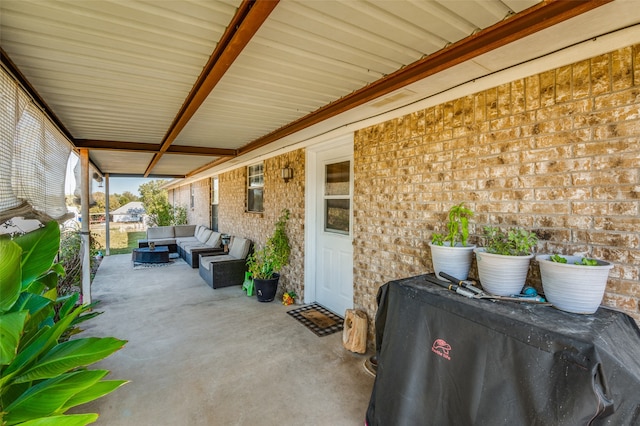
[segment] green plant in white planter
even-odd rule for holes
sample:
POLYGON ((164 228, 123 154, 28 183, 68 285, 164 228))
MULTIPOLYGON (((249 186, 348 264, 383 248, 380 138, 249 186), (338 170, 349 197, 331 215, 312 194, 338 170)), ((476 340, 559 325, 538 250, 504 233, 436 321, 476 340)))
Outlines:
POLYGON ((469 220, 474 214, 472 210, 464 206, 464 201, 451 207, 448 214, 448 220, 446 224, 447 234, 434 233, 430 245, 433 264, 436 277, 442 280, 446 280, 438 274, 444 272, 456 278, 463 280, 467 279, 472 260, 473 251, 477 246, 467 244, 469 235, 469 220))
POLYGON ((475 249, 479 277, 482 286, 486 291, 495 295, 509 296, 520 293, 526 281, 530 260, 533 256, 533 249, 537 246, 538 238, 536 234, 521 228, 513 228, 506 231, 496 227, 486 226, 484 230, 484 244, 482 248, 475 249))
POLYGON ((609 273, 614 264, 605 261, 578 256, 562 256, 556 255, 540 255, 536 256, 540 269, 542 283, 545 296, 549 302, 559 309, 568 312, 584 314, 591 314, 596 312, 603 298, 609 273))

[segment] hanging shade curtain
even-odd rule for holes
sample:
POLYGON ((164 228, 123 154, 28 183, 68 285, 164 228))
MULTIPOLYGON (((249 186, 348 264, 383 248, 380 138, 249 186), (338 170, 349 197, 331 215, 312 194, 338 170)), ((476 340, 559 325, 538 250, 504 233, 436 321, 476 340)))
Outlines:
POLYGON ((23 216, 30 208, 40 217, 62 220, 67 216, 64 193, 67 162, 71 149, 71 144, 66 138, 4 69, 0 69, 0 223, 17 215, 23 216))

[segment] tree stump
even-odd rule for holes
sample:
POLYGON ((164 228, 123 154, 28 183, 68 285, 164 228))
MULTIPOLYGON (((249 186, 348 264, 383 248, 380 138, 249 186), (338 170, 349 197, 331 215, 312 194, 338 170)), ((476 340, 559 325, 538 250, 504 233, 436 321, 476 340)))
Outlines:
POLYGON ((347 350, 358 353, 365 353, 367 348, 367 318, 365 313, 361 311, 353 309, 347 309, 345 315, 343 333, 343 345, 347 350))

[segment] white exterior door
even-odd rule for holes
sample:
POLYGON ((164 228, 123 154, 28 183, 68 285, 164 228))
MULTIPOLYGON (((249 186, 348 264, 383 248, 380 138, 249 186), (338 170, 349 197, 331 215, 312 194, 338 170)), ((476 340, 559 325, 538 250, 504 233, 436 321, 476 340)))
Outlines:
POLYGON ((337 314, 344 315, 345 310, 353 307, 353 261, 352 228, 353 219, 352 208, 353 180, 353 138, 343 139, 338 145, 332 144, 330 149, 315 151, 310 157, 313 161, 310 174, 312 193, 308 195, 313 198, 307 206, 314 210, 308 210, 313 219, 307 225, 313 234, 310 239, 313 245, 308 253, 314 258, 306 261, 310 267, 305 294, 305 302, 316 301, 337 314), (312 288, 308 295, 309 286, 312 288))

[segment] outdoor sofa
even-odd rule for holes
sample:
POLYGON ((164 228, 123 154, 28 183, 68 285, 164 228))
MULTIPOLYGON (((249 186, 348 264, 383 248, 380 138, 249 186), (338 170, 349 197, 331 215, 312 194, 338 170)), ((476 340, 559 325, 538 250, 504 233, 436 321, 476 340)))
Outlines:
POLYGON ((205 226, 201 225, 176 225, 174 226, 167 226, 151 227, 147 229, 147 239, 143 240, 139 240, 139 247, 147 247, 152 241, 157 246, 167 246, 172 253, 178 253, 192 268, 198 268, 199 254, 207 254, 222 253, 221 234, 212 230, 205 226))
POLYGON ((248 270, 246 260, 252 249, 252 242, 247 239, 239 237, 232 237, 227 254, 207 255, 200 255, 199 264, 199 274, 208 285, 214 289, 218 288, 238 285, 242 285, 245 278, 245 274, 248 270))

